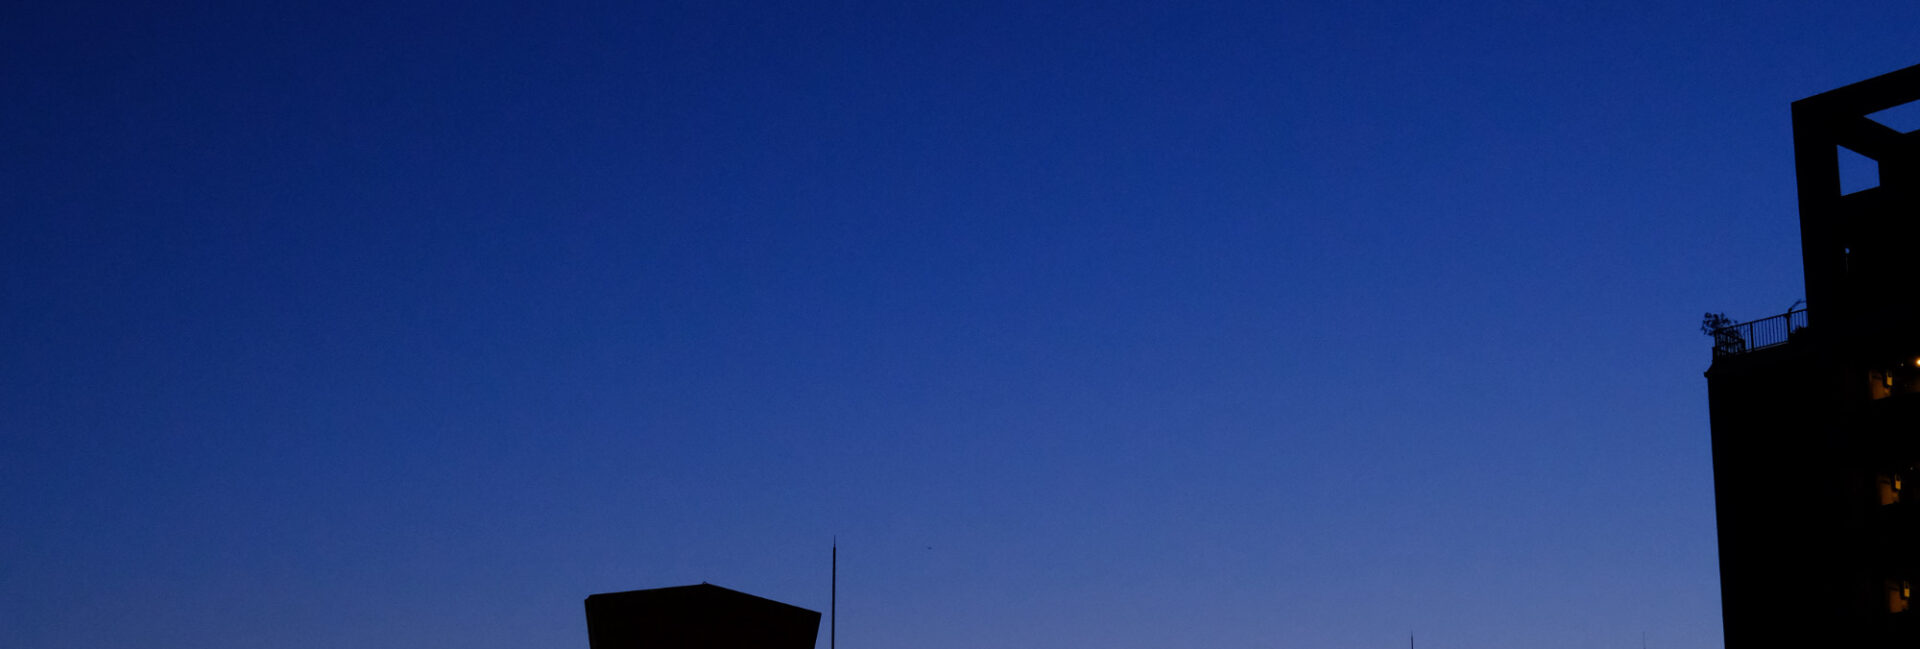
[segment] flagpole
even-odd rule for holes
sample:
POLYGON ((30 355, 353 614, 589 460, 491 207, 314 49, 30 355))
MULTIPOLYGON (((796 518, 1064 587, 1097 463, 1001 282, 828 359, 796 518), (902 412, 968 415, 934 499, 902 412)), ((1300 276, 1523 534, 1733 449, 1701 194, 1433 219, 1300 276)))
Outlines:
POLYGON ((837 535, 833 540, 831 557, 830 582, 830 649, 834 649, 837 637, 837 535))

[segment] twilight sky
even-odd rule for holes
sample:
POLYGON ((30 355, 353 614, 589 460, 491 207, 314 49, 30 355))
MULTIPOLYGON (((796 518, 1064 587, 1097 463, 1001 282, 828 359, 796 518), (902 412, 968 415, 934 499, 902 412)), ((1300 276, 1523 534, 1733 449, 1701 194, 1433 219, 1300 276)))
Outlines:
POLYGON ((1918 62, 1914 2, 1419 3, 1313 3, 347 3, 14 3, 0 9, 0 581, 0 636, 17 647, 239 648, 440 647, 585 649, 586 594, 706 581, 825 612, 829 538, 841 540, 840 635, 851 649, 1026 647, 1383 649, 1419 634, 1421 649, 1623 648, 1710 649, 1721 644, 1700 313, 1771 316, 1801 297, 1788 102, 1918 62))

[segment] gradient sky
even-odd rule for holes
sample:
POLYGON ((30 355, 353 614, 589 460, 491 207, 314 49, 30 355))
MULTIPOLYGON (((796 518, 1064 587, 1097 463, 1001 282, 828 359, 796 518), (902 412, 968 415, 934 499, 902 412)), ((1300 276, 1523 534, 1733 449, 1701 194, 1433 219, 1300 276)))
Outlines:
POLYGON ((1386 649, 1417 633, 1421 649, 1623 648, 1706 649, 1722 645, 1700 313, 1762 318, 1801 298, 1788 102, 1919 62, 1916 2, 1420 3, 666 3, 12 3, 0 9, 0 583, 0 635, 13 647, 262 648, 413 647, 586 648, 585 595, 706 581, 825 612, 830 538, 840 539, 840 635, 851 649, 1025 647, 1386 649))

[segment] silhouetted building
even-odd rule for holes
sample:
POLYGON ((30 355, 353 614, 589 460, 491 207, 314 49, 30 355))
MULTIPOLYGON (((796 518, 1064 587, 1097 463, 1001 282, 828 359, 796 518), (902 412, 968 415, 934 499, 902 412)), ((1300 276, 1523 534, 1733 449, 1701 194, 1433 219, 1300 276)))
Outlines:
POLYGON ((812 649, 815 645, 821 613, 709 584, 704 584, 591 595, 585 601, 590 649, 812 649))
POLYGON ((1920 647, 1909 599, 1920 580, 1920 487, 1909 489, 1920 475, 1920 260, 1920 133, 1903 133, 1873 120, 1868 115, 1920 99, 1920 65, 1794 102, 1792 108, 1807 309, 1715 330, 1712 366, 1708 371, 1725 641, 1727 649, 1763 647, 1920 647), (1879 166, 1879 186, 1843 195, 1839 158, 1843 148, 1874 160, 1879 166))

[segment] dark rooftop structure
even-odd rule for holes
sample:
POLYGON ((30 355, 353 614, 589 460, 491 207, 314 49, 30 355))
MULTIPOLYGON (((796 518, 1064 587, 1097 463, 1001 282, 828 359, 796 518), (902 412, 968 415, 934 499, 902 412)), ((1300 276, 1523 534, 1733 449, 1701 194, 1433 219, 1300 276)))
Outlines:
POLYGON ((1909 495, 1904 487, 1920 479, 1920 281, 1920 141, 1920 132, 1905 133, 1876 121, 1873 114, 1920 99, 1920 65, 1793 102, 1792 112, 1807 308, 1714 330, 1713 361, 1708 376, 1725 644, 1728 649, 1764 647, 1920 647, 1920 626, 1908 601, 1920 579, 1920 489, 1909 495), (1844 193, 1838 157, 1848 150, 1878 164, 1879 186, 1844 193))
POLYGON ((709 584, 594 594, 585 599, 590 649, 812 649, 816 642, 821 613, 709 584))

